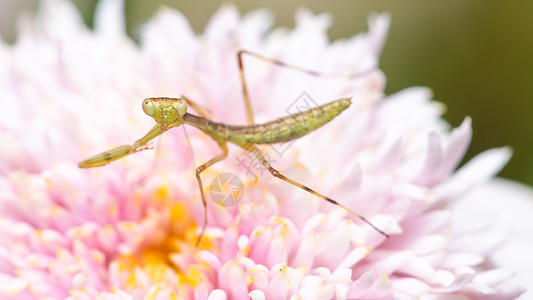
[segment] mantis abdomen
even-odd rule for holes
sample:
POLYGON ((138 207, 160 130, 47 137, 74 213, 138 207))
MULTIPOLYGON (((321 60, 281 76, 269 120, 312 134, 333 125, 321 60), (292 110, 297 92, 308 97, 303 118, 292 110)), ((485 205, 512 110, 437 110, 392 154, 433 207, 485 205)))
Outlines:
POLYGON ((350 99, 339 99, 323 105, 301 112, 284 117, 268 123, 249 126, 237 126, 224 124, 205 120, 208 122, 195 122, 198 128, 212 136, 217 140, 225 140, 240 145, 248 143, 257 144, 269 144, 286 142, 306 135, 312 131, 322 126, 333 119, 352 104, 350 99))

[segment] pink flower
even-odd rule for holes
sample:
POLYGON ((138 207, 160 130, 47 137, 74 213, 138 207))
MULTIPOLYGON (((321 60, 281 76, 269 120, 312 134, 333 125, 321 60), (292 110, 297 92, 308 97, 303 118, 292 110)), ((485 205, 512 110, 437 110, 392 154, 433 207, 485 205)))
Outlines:
POLYGON ((232 124, 246 123, 235 52, 244 49, 314 70, 332 73, 362 73, 376 66, 389 24, 388 15, 370 17, 370 32, 330 44, 325 33, 330 22, 328 15, 315 16, 304 10, 298 12, 295 29, 271 29, 270 15, 263 10, 241 17, 233 6, 224 6, 216 13, 201 36, 196 36, 181 13, 165 8, 142 28, 139 46, 125 35, 121 1, 102 0, 97 9, 94 32, 87 29, 71 3, 60 0, 44 0, 36 18, 23 21, 15 46, 0 45, 0 144, 0 298, 5 299, 248 299, 341 299, 370 298, 435 299, 468 298, 507 299, 517 297, 524 291, 505 282, 513 272, 492 265, 492 254, 503 241, 503 232, 484 223, 466 227, 464 219, 454 219, 453 207, 474 185, 487 184, 511 156, 508 148, 494 149, 483 153, 455 171, 472 138, 469 117, 453 131, 440 117, 444 106, 433 101, 427 88, 411 88, 384 98, 385 77, 379 69, 355 80, 316 78, 247 57, 244 67, 257 123, 263 123, 305 106, 351 96, 352 106, 323 128, 289 144, 264 148, 275 166, 283 173, 335 199, 369 219, 372 223, 392 236, 388 239, 341 209, 273 177, 233 146, 227 159, 202 173, 205 188, 219 173, 232 172, 244 182, 243 198, 236 206, 224 207, 208 202, 208 229, 198 248, 195 244, 204 216, 193 170, 196 165, 220 153, 216 145, 198 130, 188 130, 195 156, 189 150, 181 129, 164 133, 155 169, 151 167, 155 154, 147 150, 100 168, 81 170, 75 164, 90 155, 136 140, 149 130, 154 122, 141 112, 141 100, 146 97, 186 95, 210 110, 212 120, 232 124))

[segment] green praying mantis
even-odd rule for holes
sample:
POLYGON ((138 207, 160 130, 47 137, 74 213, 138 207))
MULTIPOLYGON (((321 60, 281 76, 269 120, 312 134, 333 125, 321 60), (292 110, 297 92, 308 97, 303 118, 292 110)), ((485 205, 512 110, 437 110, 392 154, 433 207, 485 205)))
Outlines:
POLYGON ((351 78, 365 76, 368 72, 347 75, 331 74, 325 74, 305 69, 272 59, 247 51, 239 51, 237 57, 239 65, 240 76, 249 125, 231 125, 211 121, 206 111, 200 106, 185 96, 179 98, 157 97, 143 99, 142 108, 144 112, 158 123, 144 136, 136 141, 131 145, 120 146, 89 158, 77 164, 81 168, 90 168, 104 165, 136 152, 147 149, 147 143, 151 140, 172 128, 184 125, 189 125, 197 128, 212 138, 219 146, 222 152, 196 168, 195 173, 199 188, 204 209, 204 222, 196 244, 202 239, 207 225, 207 204, 200 174, 216 163, 225 159, 228 154, 227 142, 232 143, 240 147, 257 159, 271 175, 302 189, 322 199, 340 207, 369 225, 383 236, 388 237, 389 235, 380 229, 363 216, 353 211, 346 206, 284 175, 274 168, 266 158, 264 153, 256 146, 262 144, 272 144, 290 141, 306 135, 332 120, 351 105, 351 99, 347 98, 336 100, 320 106, 263 124, 255 124, 244 75, 243 55, 249 55, 274 64, 306 73, 313 76, 328 77, 335 77, 339 76, 351 78), (190 105, 200 116, 193 115, 187 112, 190 105))

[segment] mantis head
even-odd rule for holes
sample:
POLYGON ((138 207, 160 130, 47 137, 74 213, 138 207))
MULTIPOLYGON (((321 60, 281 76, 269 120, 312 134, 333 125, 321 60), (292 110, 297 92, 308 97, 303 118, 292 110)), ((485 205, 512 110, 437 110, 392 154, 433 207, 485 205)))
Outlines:
POLYGON ((159 125, 161 129, 165 131, 172 127, 179 127, 182 123, 182 118, 187 111, 188 104, 184 99, 178 98, 174 98, 158 97, 156 98, 147 98, 143 100, 142 107, 144 112, 148 115, 152 117, 159 125))

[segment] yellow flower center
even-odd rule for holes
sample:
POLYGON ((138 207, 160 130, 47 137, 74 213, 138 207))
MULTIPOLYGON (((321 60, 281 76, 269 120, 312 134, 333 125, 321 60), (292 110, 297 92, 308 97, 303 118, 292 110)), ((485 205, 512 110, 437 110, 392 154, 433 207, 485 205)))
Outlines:
POLYGON ((123 288, 130 292, 140 287, 149 296, 155 296, 158 291, 169 288, 173 299, 177 299, 188 287, 195 287, 204 280, 205 273, 209 271, 209 266, 195 258, 195 253, 201 250, 209 250, 215 247, 205 234, 197 247, 198 232, 197 226, 193 219, 188 205, 183 202, 176 202, 176 197, 172 196, 167 186, 160 186, 150 198, 150 203, 144 218, 136 223, 126 224, 133 226, 132 232, 152 226, 156 229, 148 235, 140 233, 132 238, 140 238, 138 245, 129 253, 122 253, 113 261, 119 268, 122 279, 123 288))

